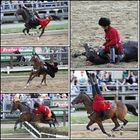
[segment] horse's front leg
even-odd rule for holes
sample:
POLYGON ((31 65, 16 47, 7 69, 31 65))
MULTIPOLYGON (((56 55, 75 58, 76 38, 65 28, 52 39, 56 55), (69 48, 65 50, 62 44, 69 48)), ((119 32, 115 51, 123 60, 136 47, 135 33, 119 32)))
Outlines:
POLYGON ((22 127, 22 122, 20 122, 20 130, 22 127))
POLYGON ((93 130, 89 128, 91 125, 95 123, 94 121, 90 120, 86 127, 87 130, 95 131, 97 128, 94 128, 93 130))
POLYGON ((32 70, 30 74, 30 75, 27 81, 26 86, 29 86, 31 78, 32 78, 33 72, 32 70))
POLYGON ((27 28, 25 28, 21 31, 25 34, 23 35, 27 35, 25 31, 27 31, 27 28))
POLYGON ((111 137, 111 134, 107 133, 104 128, 102 122, 99 122, 97 123, 103 133, 107 135, 109 137, 111 137))
POLYGON ((17 127, 17 124, 21 121, 19 119, 15 122, 14 131, 15 131, 17 127))
POLYGON ((44 83, 47 87, 46 78, 46 73, 44 76, 44 83))

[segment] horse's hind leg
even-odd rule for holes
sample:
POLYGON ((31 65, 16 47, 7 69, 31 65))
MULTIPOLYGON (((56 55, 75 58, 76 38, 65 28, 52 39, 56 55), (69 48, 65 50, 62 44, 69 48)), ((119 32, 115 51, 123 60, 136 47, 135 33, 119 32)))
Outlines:
POLYGON ((124 120, 120 120, 124 123, 123 124, 120 129, 121 130, 125 127, 128 122, 125 118, 124 120))
POLYGON ((103 133, 110 137, 111 137, 111 135, 105 131, 104 127, 103 126, 102 122, 99 122, 98 125, 103 133))
POLYGON ((114 131, 120 126, 120 125, 116 117, 112 118, 113 123, 114 121, 115 127, 111 130, 114 131))
POLYGON ((45 30, 45 27, 43 27, 40 35, 39 34, 39 38, 42 36, 45 30))
POLYGON ((44 74, 42 79, 41 82, 41 86, 44 81, 45 86, 46 84, 47 86, 46 81, 46 74, 44 74))
POLYGON ((45 73, 44 79, 44 83, 47 87, 46 79, 46 75, 45 73))

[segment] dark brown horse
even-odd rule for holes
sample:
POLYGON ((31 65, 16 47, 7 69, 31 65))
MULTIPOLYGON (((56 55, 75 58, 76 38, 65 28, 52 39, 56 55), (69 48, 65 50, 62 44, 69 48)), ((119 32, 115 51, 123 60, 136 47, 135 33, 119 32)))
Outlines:
MULTIPOLYGON (((80 46, 83 47, 84 47, 85 51, 86 52, 81 53, 80 51, 80 53, 76 53, 71 56, 75 58, 84 55, 82 56, 86 56, 87 59, 85 60, 88 61, 92 62, 92 63, 97 65, 109 63, 109 59, 108 55, 104 55, 104 57, 103 57, 99 55, 100 49, 99 47, 97 50, 96 50, 87 43, 84 44, 80 46)), ((123 49, 122 54, 123 52, 123 56, 121 60, 119 61, 123 62, 138 61, 138 41, 126 41, 128 42, 124 42, 122 45, 123 49)))
POLYGON ((52 115, 52 117, 50 118, 48 118, 44 120, 43 114, 36 114, 32 113, 32 109, 27 105, 24 103, 19 102, 21 101, 13 101, 11 111, 11 113, 16 110, 18 109, 21 113, 18 119, 15 123, 14 129, 15 131, 19 122, 20 124, 20 129, 22 126, 22 122, 26 122, 24 121, 31 122, 39 122, 48 123, 50 126, 51 128, 52 124, 55 128, 55 123, 59 124, 58 123, 58 122, 55 115, 53 111, 51 111, 52 115))
MULTIPOLYGON (((128 122, 125 118, 126 115, 128 111, 132 112, 134 115, 138 116, 138 115, 135 109, 132 105, 125 104, 120 101, 113 101, 109 109, 105 111, 107 112, 105 114, 104 120, 108 119, 112 119, 113 123, 114 121, 115 127, 111 130, 114 131, 120 126, 120 125, 118 121, 118 119, 123 122, 123 124, 121 128, 122 129, 128 122)), ((86 93, 82 93, 82 92, 72 101, 72 105, 80 103, 83 103, 84 104, 88 114, 91 114, 88 117, 90 120, 87 126, 86 125, 87 130, 90 130, 90 128, 89 128, 92 124, 97 123, 100 128, 104 134, 105 134, 110 137, 111 135, 105 131, 105 130, 102 123, 103 120, 99 114, 100 113, 95 112, 93 108, 92 107, 92 100, 86 93)))
MULTIPOLYGON (((40 18, 38 14, 36 14, 38 13, 34 11, 34 12, 29 10, 25 7, 23 5, 23 8, 20 4, 19 6, 19 10, 18 8, 15 14, 15 15, 18 20, 18 16, 21 15, 25 23, 25 29, 24 27, 23 32, 26 36, 26 32, 28 35, 32 35, 29 33, 30 29, 36 29, 36 27, 40 25, 40 23, 35 17, 35 16, 39 18, 40 18)), ((45 30, 45 27, 47 26, 42 26, 40 27, 39 28, 39 32, 41 29, 41 32, 39 36, 39 38, 42 36, 45 30)), ((48 16, 48 17, 50 21, 54 19, 53 18, 52 16, 48 16)))

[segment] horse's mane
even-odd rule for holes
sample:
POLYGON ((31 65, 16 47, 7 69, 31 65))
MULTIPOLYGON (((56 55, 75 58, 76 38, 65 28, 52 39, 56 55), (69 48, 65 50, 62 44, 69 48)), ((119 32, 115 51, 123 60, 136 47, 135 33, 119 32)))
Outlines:
POLYGON ((84 93, 84 95, 86 95, 88 99, 92 102, 92 100, 88 94, 84 93))
POLYGON ((20 106, 21 105, 24 107, 28 108, 30 112, 30 110, 31 108, 23 102, 20 102, 20 106))

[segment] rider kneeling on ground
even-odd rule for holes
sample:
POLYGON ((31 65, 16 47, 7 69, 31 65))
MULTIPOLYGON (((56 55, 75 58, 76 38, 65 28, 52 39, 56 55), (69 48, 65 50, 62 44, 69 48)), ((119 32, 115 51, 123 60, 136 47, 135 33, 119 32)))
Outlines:
POLYGON ((121 60, 122 54, 122 44, 120 40, 120 36, 117 29, 116 29, 110 25, 111 23, 110 19, 102 17, 101 19, 100 17, 98 24, 104 29, 105 33, 105 38, 106 42, 100 47, 102 48, 99 53, 100 56, 103 57, 106 55, 104 54, 110 54, 110 63, 114 63, 112 64, 116 63, 116 62, 121 60), (116 61, 115 59, 115 55, 117 55, 116 61))
POLYGON ((48 108, 50 107, 46 107, 36 102, 34 105, 33 113, 38 114, 43 114, 43 120, 45 120, 51 118, 52 114, 50 109, 48 108))
POLYGON ((93 101, 92 104, 93 110, 98 113, 99 113, 99 115, 102 119, 103 120, 105 119, 106 113, 105 113, 107 109, 111 108, 110 107, 111 102, 110 104, 110 102, 106 102, 103 96, 102 95, 100 88, 99 88, 97 83, 97 79, 94 73, 93 74, 89 74, 87 71, 87 75, 89 79, 92 86, 93 101))

